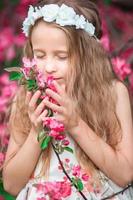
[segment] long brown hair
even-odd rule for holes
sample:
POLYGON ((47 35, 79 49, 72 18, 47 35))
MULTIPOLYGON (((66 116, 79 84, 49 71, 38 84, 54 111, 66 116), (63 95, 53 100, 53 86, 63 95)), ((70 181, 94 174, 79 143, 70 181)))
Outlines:
MULTIPOLYGON (((61 27, 57 24, 53 24, 64 31, 66 35, 68 42, 69 50, 71 61, 70 69, 67 76, 67 92, 70 97, 75 101, 77 106, 77 110, 81 117, 96 134, 104 140, 115 149, 117 143, 119 142, 120 137, 120 125, 116 115, 115 108, 117 97, 114 90, 113 85, 116 80, 116 78, 112 70, 111 64, 107 54, 101 45, 94 37, 90 37, 84 30, 77 30, 72 27, 61 27)), ((89 22, 93 23, 96 28, 96 32, 95 33, 96 37, 100 39, 101 35, 101 23, 96 5, 90 1, 82 0, 41 0, 36 6, 42 6, 53 3, 58 5, 65 4, 74 8, 77 13, 84 15, 89 22)), ((29 132, 31 127, 26 108, 24 104, 25 92, 25 88, 21 88, 20 94, 16 97, 17 110, 16 114, 10 120, 10 124, 12 131, 17 128, 27 136, 29 132), (24 124, 27 123, 27 126, 24 124), (23 95, 23 99, 21 98, 23 95)), ((79 146, 80 145, 76 144, 76 151, 77 157, 81 165, 88 171, 95 172, 97 167, 95 165, 79 146)), ((29 37, 26 44, 24 53, 27 57, 32 58, 33 56, 32 49, 32 45, 29 37)), ((50 146, 47 152, 43 152, 44 162, 44 166, 46 170, 50 161, 50 146), (49 152, 49 156, 47 155, 49 152)), ((36 25, 39 21, 30 29, 30 35, 36 25)))

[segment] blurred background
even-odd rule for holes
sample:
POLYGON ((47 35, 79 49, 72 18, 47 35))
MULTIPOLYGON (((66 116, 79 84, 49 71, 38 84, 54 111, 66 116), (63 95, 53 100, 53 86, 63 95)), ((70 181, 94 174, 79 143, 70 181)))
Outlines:
MULTIPOLYGON (((34 5, 38 0, 0 0, 0 59, 0 167, 1 169, 5 156, 6 149, 8 144, 9 135, 7 127, 8 115, 10 111, 10 105, 13 97, 17 89, 17 83, 9 81, 8 74, 4 70, 5 67, 12 67, 21 66, 21 62, 23 46, 25 42, 25 38, 22 32, 22 23, 26 15, 28 8, 30 4, 34 5)), ((99 8, 102 19, 102 28, 103 32, 101 42, 104 47, 107 51, 112 61, 114 73, 127 85, 130 94, 132 107, 133 107, 133 0, 90 0, 97 4, 99 8)), ((0 169, 0 200, 13 200, 14 198, 5 192, 3 188, 2 181, 2 173, 0 169)))

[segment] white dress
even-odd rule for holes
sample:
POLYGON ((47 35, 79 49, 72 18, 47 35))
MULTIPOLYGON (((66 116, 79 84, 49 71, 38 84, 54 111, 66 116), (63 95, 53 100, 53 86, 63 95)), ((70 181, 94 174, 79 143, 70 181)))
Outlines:
MULTIPOLYGON (((52 153, 50 165, 49 177, 46 181, 46 177, 36 178, 37 176, 40 172, 42 166, 42 162, 40 158, 38 164, 34 173, 34 177, 30 179, 28 183, 26 185, 17 196, 16 200, 82 200, 84 199, 75 187, 70 184, 70 182, 64 173, 60 165, 56 155, 54 151, 52 149, 52 153)), ((101 172, 99 172, 99 179, 100 177, 102 187, 99 189, 94 185, 96 184, 90 184, 91 177, 83 171, 80 167, 76 158, 75 150, 73 153, 66 151, 64 151, 60 156, 62 162, 65 169, 71 178, 73 177, 77 179, 78 177, 81 181, 83 186, 82 192, 86 198, 88 200, 101 200, 113 194, 122 190, 124 188, 120 188, 109 179, 101 172)), ((109 198, 107 199, 114 200, 133 200, 133 188, 131 187, 124 192, 114 197, 109 198)), ((71 148, 74 150, 74 142, 70 136, 67 136, 68 141, 69 140, 71 148)))

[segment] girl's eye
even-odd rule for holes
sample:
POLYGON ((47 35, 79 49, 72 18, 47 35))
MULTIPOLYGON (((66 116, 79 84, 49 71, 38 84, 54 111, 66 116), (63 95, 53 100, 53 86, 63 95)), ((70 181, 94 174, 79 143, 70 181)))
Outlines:
POLYGON ((43 59, 44 57, 44 55, 36 55, 35 57, 38 59, 43 59))
POLYGON ((57 57, 61 60, 65 60, 69 57, 65 56, 59 56, 57 57))

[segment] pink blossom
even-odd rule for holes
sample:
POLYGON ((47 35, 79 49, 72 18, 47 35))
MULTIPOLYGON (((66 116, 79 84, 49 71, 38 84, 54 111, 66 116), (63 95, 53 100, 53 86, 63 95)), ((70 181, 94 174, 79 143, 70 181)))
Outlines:
POLYGON ((59 140, 64 140, 66 137, 66 135, 64 134, 60 134, 54 139, 59 140))
POLYGON ((80 177, 81 172, 81 168, 80 165, 75 165, 75 167, 74 165, 72 169, 73 173, 72 174, 77 177, 80 177))
POLYGON ((57 132, 63 132, 65 130, 64 125, 60 122, 59 122, 55 119, 51 117, 48 118, 47 117, 43 123, 43 125, 48 127, 53 130, 57 132))
POLYGON ((26 79, 28 79, 30 74, 31 69, 36 65, 36 63, 35 59, 33 59, 30 61, 31 60, 25 57, 24 56, 22 60, 24 65, 24 67, 23 65, 22 72, 23 72, 26 79))
POLYGON ((45 79, 43 74, 38 70, 37 73, 37 79, 36 77, 39 88, 44 88, 46 84, 45 83, 45 79))
POLYGON ((71 162, 70 161, 70 159, 66 158, 65 161, 67 163, 71 162))
POLYGON ((41 184, 40 183, 38 187, 38 185, 36 186, 37 188, 37 192, 41 193, 43 192, 44 194, 49 196, 51 198, 49 199, 56 200, 62 200, 62 198, 66 198, 66 197, 70 196, 71 192, 71 186, 69 182, 68 184, 65 180, 65 182, 48 182, 41 184))
POLYGON ((31 68, 35 66, 36 64, 36 60, 34 59, 31 60, 25 57, 24 56, 22 60, 25 68, 31 68))
POLYGON ((54 77, 52 76, 48 76, 46 80, 47 87, 56 92, 56 89, 53 83, 54 77))
POLYGON ((0 84, 7 85, 11 84, 9 79, 9 75, 6 73, 5 73, 1 75, 0 78, 0 84))
POLYGON ((12 45, 14 41, 13 28, 9 27, 7 27, 3 29, 0 33, 0 50, 4 50, 8 48, 12 45))
POLYGON ((49 137, 50 136, 56 139, 59 135, 60 133, 53 130, 52 129, 49 133, 49 137))
POLYGON ((6 58, 9 62, 10 61, 14 58, 15 58, 16 54, 14 47, 15 46, 11 46, 7 49, 6 54, 6 58))
POLYGON ((64 139, 62 143, 64 144, 62 145, 68 146, 70 143, 67 139, 65 141, 64 139))
POLYGON ((24 34, 20 33, 21 34, 16 35, 14 39, 14 43, 18 46, 20 47, 24 45, 25 39, 24 34))
POLYGON ((0 33, 0 53, 1 51, 0 57, 0 61, 4 61, 1 59, 6 59, 11 60, 15 56, 14 52, 13 48, 14 50, 14 40, 15 36, 14 35, 14 31, 12 27, 5 27, 0 33))
POLYGON ((87 181, 89 180, 89 175, 85 174, 82 174, 82 180, 87 181))
POLYGON ((126 63, 125 59, 122 59, 118 57, 114 58, 112 60, 113 67, 115 72, 121 80, 124 80, 131 72, 130 64, 126 63))
POLYGON ((105 34, 104 34, 101 39, 100 41, 104 48, 108 51, 110 50, 110 44, 109 35, 105 34))
POLYGON ((9 100, 7 98, 3 97, 1 97, 0 100, 0 112, 6 112, 7 106, 7 104, 9 100))

